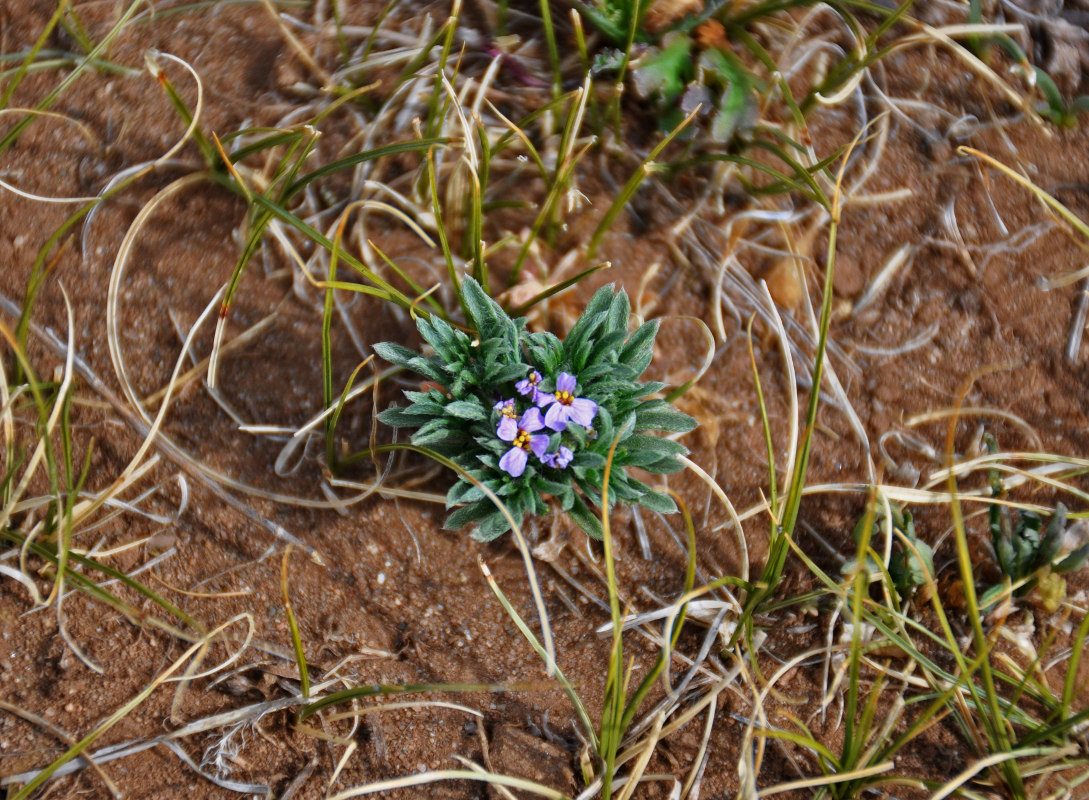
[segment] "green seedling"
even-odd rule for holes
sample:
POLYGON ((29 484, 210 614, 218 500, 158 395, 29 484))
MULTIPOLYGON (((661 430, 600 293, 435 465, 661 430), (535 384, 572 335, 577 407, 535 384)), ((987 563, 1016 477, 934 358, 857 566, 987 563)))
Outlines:
POLYGON ((1065 580, 1058 576, 1080 569, 1089 559, 1089 542, 1063 555, 1061 550, 1066 531, 1066 507, 1060 502, 1045 528, 1041 516, 1029 511, 1011 512, 1008 507, 993 503, 990 508, 990 523, 992 543, 999 568, 1007 580, 987 591, 981 599, 981 604, 985 609, 1012 586, 1014 597, 1025 597, 1035 588, 1039 590, 1045 607, 1057 607, 1065 593, 1065 580))
MULTIPOLYGON (((873 517, 871 538, 877 538, 890 529, 895 539, 896 545, 889 559, 888 570, 893 585, 902 599, 916 588, 932 581, 934 575, 933 550, 927 543, 916 537, 913 518, 910 512, 900 508, 896 503, 888 506, 879 505, 873 517)), ((861 543, 867 517, 863 517, 855 526, 853 533, 857 545, 861 543)), ((867 556, 867 569, 870 575, 879 574, 883 571, 872 556, 867 556)), ((857 558, 845 564, 843 568, 844 574, 852 574, 857 567, 857 558)))
MULTIPOLYGON (((1067 509, 1063 503, 1058 504, 1045 528, 1041 516, 1030 511, 1012 511, 1005 505, 991 503, 989 515, 992 543, 997 563, 1006 580, 988 590, 981 599, 981 606, 986 609, 1011 588, 1015 597, 1024 597, 1037 587, 1040 591, 1045 607, 1057 607, 1065 593, 1065 581, 1060 576, 1080 568, 1089 560, 1089 541, 1064 554, 1061 551, 1067 528, 1066 523, 1067 509)), ((997 469, 993 469, 988 472, 992 496, 997 497, 1005 492, 997 469)), ((985 440, 990 453, 998 452, 997 441, 988 435, 985 440)))
MULTIPOLYGON (((979 57, 986 59, 992 43, 997 44, 1008 56, 1016 61, 1031 85, 1035 86, 1043 97, 1043 102, 1037 104, 1036 109, 1040 116, 1058 127, 1075 127, 1079 113, 1089 110, 1089 96, 1082 94, 1068 103, 1049 74, 1040 67, 1030 64, 1027 56, 1020 46, 1011 38, 1003 33, 992 37, 970 37, 969 42, 973 50, 979 57)), ((969 23, 980 24, 984 23, 982 4, 979 0, 971 0, 969 12, 969 23)))
POLYGON ((432 384, 404 393, 411 405, 386 409, 378 418, 390 426, 416 428, 412 442, 457 465, 460 477, 447 494, 447 507, 457 507, 446 520, 448 530, 474 524, 473 537, 484 542, 498 537, 529 513, 542 516, 551 510, 548 497, 595 539, 603 535, 599 517, 586 503, 601 507, 604 493, 610 506, 617 500, 668 513, 677 511, 674 501, 631 476, 625 468, 634 467, 657 475, 680 471, 686 448, 679 443, 647 434, 651 430, 687 432, 697 423, 664 400, 647 398, 665 388, 663 383, 637 381, 651 361, 658 321, 649 321, 628 335, 630 308, 626 293, 605 287, 598 291, 564 341, 547 332, 527 333, 525 318, 513 319, 469 277, 462 284, 462 300, 474 332, 472 336, 435 317, 416 320, 421 334, 434 353, 425 355, 395 343, 380 343, 373 348, 382 358, 422 376, 432 384), (607 471, 608 453, 615 442, 611 470, 607 471), (501 498, 509 517, 488 495, 501 498))
POLYGON ((1063 97, 1057 86, 1048 74, 1038 67, 1033 67, 1036 84, 1044 98, 1044 102, 1038 104, 1037 109, 1041 116, 1056 126, 1068 128, 1074 127, 1077 123, 1078 115, 1083 112, 1089 110, 1089 95, 1080 95, 1068 103, 1063 97))
POLYGON ((756 117, 757 81, 730 50, 716 46, 708 47, 695 55, 696 43, 686 32, 672 31, 663 38, 660 46, 651 46, 629 64, 635 91, 642 97, 653 102, 660 113, 660 124, 663 129, 673 129, 685 115, 699 107, 701 116, 709 120, 708 131, 714 141, 725 144, 752 125, 756 117))
POLYGON ((637 95, 653 104, 658 113, 661 130, 673 130, 686 115, 699 107, 701 117, 708 120, 707 130, 713 140, 725 144, 752 126, 756 118, 758 81, 729 49, 715 45, 701 49, 690 31, 674 30, 663 36, 659 42, 645 48, 637 57, 629 60, 621 51, 604 51, 594 60, 594 74, 630 72, 633 86, 637 95))

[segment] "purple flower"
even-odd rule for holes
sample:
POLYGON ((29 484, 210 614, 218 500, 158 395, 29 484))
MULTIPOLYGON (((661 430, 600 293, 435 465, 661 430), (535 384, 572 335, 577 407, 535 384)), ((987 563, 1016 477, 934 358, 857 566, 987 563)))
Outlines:
POLYGON ((546 466, 559 470, 566 468, 573 458, 573 453, 567 446, 561 446, 556 454, 545 454, 539 458, 546 466))
POLYGON ((575 397, 576 381, 574 376, 563 371, 556 380, 556 392, 548 397, 542 405, 548 407, 544 421, 546 426, 555 431, 564 431, 568 420, 584 427, 590 426, 597 411, 597 403, 588 399, 575 397))
POLYGON ((502 416, 505 418, 516 418, 517 413, 515 409, 515 401, 512 397, 511 399, 500 400, 494 404, 493 409, 501 412, 502 416))
POLYGON ((536 370, 531 370, 528 377, 516 383, 515 389, 522 395, 530 397, 531 402, 542 407, 550 401, 553 396, 539 390, 539 385, 542 380, 541 374, 536 370))
POLYGON ((503 416, 497 427, 497 435, 501 440, 512 443, 512 448, 499 460, 499 467, 513 477, 518 478, 524 473, 528 459, 528 453, 533 452, 539 459, 544 455, 549 445, 549 437, 545 434, 535 434, 545 427, 539 408, 534 407, 527 410, 517 421, 511 416, 503 416))

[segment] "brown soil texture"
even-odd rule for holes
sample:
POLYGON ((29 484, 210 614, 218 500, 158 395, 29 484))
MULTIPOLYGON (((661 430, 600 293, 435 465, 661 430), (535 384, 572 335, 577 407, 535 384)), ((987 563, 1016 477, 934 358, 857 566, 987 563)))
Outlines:
MULTIPOLYGON (((227 322, 228 340, 261 322, 257 333, 225 354, 214 389, 199 370, 171 401, 147 471, 71 543, 227 636, 192 657, 193 639, 149 620, 185 627, 129 586, 109 584, 136 619, 78 590, 53 607, 35 608, 24 585, 4 577, 0 587, 0 778, 40 769, 172 670, 90 749, 103 763, 64 771, 39 790, 42 797, 110 797, 104 774, 124 796, 140 798, 308 797, 427 770, 467 769, 462 759, 578 795, 585 744, 572 707, 487 585, 483 563, 531 627, 541 632, 521 555, 510 535, 487 545, 442 528, 443 506, 383 493, 331 510, 320 439, 276 465, 291 433, 322 410, 321 293, 271 242, 244 274, 227 322), (360 699, 333 711, 390 705, 354 718, 295 718, 300 687, 282 584, 283 574, 314 686, 325 692, 366 685, 487 684, 494 690, 436 691, 360 699), (210 728, 170 738, 196 721, 238 709, 249 710, 210 728), (135 752, 107 759, 119 743, 135 752)), ((1044 284, 1086 266, 1084 244, 1024 189, 956 149, 966 144, 1013 166, 1083 219, 1089 219, 1089 133, 1034 123, 948 52, 920 47, 882 60, 882 92, 906 101, 860 152, 883 146, 879 168, 844 207, 836 248, 830 365, 870 444, 866 446, 827 381, 807 479, 817 490, 802 504, 799 546, 832 576, 855 551, 850 531, 865 507, 864 484, 922 486, 941 465, 952 408, 964 406, 952 436, 958 457, 979 453, 982 432, 993 433, 1005 450, 1089 455, 1089 340, 1068 348, 1086 283, 1044 284), (893 254, 906 244, 913 255, 862 308, 855 308, 893 254)), ((185 60, 203 81, 202 130, 224 136, 243 127, 279 124, 320 92, 321 76, 286 42, 283 23, 260 4, 224 4, 142 16, 111 44, 107 58, 133 72, 88 71, 37 121, 0 157, 0 177, 23 192, 54 198, 95 196, 122 170, 160 158, 186 128, 143 60, 150 47, 185 60)), ((596 255, 614 266, 554 302, 531 323, 562 332, 598 285, 615 281, 644 313, 664 320, 649 378, 679 384, 694 374, 707 349, 696 317, 716 336, 711 366, 679 404, 704 424, 681 440, 741 511, 758 505, 767 490, 767 460, 746 330, 751 309, 731 298, 721 260, 730 251, 736 187, 708 199, 712 170, 695 168, 641 190, 596 255)), ((28 342, 37 374, 51 379, 69 336, 75 346, 74 462, 90 457, 87 493, 107 490, 141 447, 146 429, 126 398, 108 343, 110 277, 130 226, 155 193, 203 167, 191 143, 81 221, 50 251, 28 342)), ((241 199, 204 179, 185 186, 156 206, 132 243, 116 295, 118 351, 132 389, 153 415, 176 362, 186 371, 211 351, 217 291, 229 281, 244 242, 247 209, 241 199), (182 340, 208 307, 213 310, 185 355, 182 340)), ((563 518, 529 523, 528 538, 565 545, 535 562, 560 664, 596 720, 600 714, 610 642, 601 549, 563 518)), ((613 521, 621 590, 629 611, 650 611, 680 596, 686 563, 681 521, 620 510, 613 521)), ((0 319, 12 331, 39 253, 79 204, 48 203, 0 190, 0 319)), ((696 520, 699 583, 761 569, 768 544, 766 516, 755 514, 745 522, 746 560, 724 509, 702 481, 686 473, 669 478, 696 520)), ((590 151, 577 175, 586 203, 565 213, 566 228, 529 259, 533 274, 570 256, 570 271, 590 264, 581 249, 640 158, 590 151)), ((738 681, 719 694, 699 787, 704 799, 735 796, 754 688, 738 681)), ((419 342, 409 315, 355 294, 334 330, 337 391, 376 341, 419 342)), ((842 706, 821 707, 823 660, 803 658, 766 702, 767 725, 788 729, 799 718, 835 752, 842 706)), ((764 619, 763 674, 841 634, 834 608, 790 606, 764 619)), ((898 774, 943 782, 977 758, 951 718, 929 729, 896 763, 898 774)), ((786 460, 790 388, 775 334, 758 320, 752 339, 780 465, 786 460)), ((445 273, 444 261, 395 220, 374 214, 367 234, 387 256, 429 286, 445 273)), ((660 743, 646 774, 685 777, 698 765, 707 709, 660 743)), ((0 8, 5 54, 29 49, 55 8, 47 1, 7 0, 0 8)), ((847 104, 816 110, 809 131, 821 156, 848 142, 869 118, 847 104)), ((757 782, 762 788, 820 773, 811 755, 769 738, 757 782)), ((916 508, 919 536, 935 545, 940 584, 955 586, 956 565, 947 507, 916 508)), ((381 466, 388 487, 443 493, 450 478, 414 455, 381 466)), ((353 110, 331 118, 312 161, 324 164, 360 145, 353 110)), ((291 7, 307 25, 287 27, 324 71, 337 63, 336 39, 308 27, 313 9, 291 7)), ((481 782, 456 780, 384 793, 390 797, 499 797, 481 782)), ((365 447, 371 432, 372 395, 349 403, 340 428, 349 448, 365 447)), ((828 242, 826 224, 804 249, 805 290, 818 304, 828 242)), ((64 69, 27 74, 8 107, 31 107, 56 85, 64 69)), ((386 23, 406 33, 445 19, 448 7, 411 3, 386 23)), ((486 241, 524 233, 536 211, 506 208, 486 221, 486 241)), ((496 91, 529 109, 547 100, 545 91, 501 69, 496 91)), ((81 5, 80 19, 97 42, 118 17, 117 3, 81 5)), ((624 642, 638 682, 658 652, 655 643, 634 634, 624 642)), ((408 192, 421 159, 405 156, 374 176, 408 192)), ((771 276, 779 267, 767 250, 736 250, 745 276, 771 276)), ((705 642, 707 625, 694 622, 679 641, 674 678, 705 642)), ((778 597, 789 598, 816 586, 808 571, 792 556, 778 597)), ((808 311, 800 304, 783 312, 804 358, 810 353, 808 311)), ((982 506, 965 505, 984 571, 989 565, 982 506)), ((733 663, 719 641, 699 679, 720 679, 733 663)), ((159 61, 181 95, 194 103, 194 80, 173 62, 159 61)), ((355 25, 371 25, 382 5, 367 3, 346 10, 355 25)), ((46 563, 30 558, 28 567, 44 595, 53 583, 46 563)), ((641 785, 637 797, 669 797, 673 778, 641 785)), ((412 125, 377 133, 371 146, 413 138, 412 125)), ((461 69, 481 76, 491 60, 469 48, 461 69)), ((380 383, 379 408, 400 398, 399 378, 380 383)), ((67 52, 76 48, 70 32, 58 29, 45 47, 67 52)), ((1047 505, 1058 495, 1034 488, 1017 499, 1047 505)), ((32 434, 34 411, 18 408, 19 436, 32 434)), ((1087 581, 1075 575, 1068 594, 1083 606, 1087 581)), ((343 178, 322 189, 348 198, 356 188, 343 178)), ((370 463, 345 476, 363 484, 376 478, 370 463)), ((535 182, 512 180, 510 195, 531 196, 535 182)), ((498 275, 514 260, 510 248, 494 256, 498 275)), ((814 217, 789 223, 800 242, 814 217)), ((1046 615, 1036 610, 1036 637, 1048 635, 1046 615)), ((918 789, 892 787, 890 797, 923 796, 918 789)))

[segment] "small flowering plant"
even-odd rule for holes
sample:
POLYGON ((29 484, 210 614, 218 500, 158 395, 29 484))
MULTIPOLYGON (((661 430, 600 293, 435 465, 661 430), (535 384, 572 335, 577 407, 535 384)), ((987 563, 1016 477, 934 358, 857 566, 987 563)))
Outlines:
POLYGON ((628 474, 628 466, 663 475, 683 468, 677 457, 688 453, 684 445, 646 433, 650 431, 688 432, 697 422, 660 399, 648 399, 665 385, 637 381, 651 360, 658 321, 647 322, 628 335, 629 303, 626 293, 605 287, 598 291, 564 341, 547 332, 527 333, 524 318, 513 319, 470 278, 462 284, 463 301, 476 334, 474 338, 435 317, 416 320, 421 335, 434 352, 424 355, 389 341, 374 346, 379 356, 418 374, 431 383, 426 390, 405 392, 409 406, 386 409, 378 418, 391 426, 415 428, 411 441, 451 460, 465 472, 447 493, 448 530, 473 524, 473 537, 487 542, 510 529, 509 519, 486 494, 482 486, 501 499, 512 519, 520 525, 526 513, 545 516, 550 510, 549 497, 593 537, 601 538, 600 510, 605 467, 610 449, 616 440, 608 490, 609 502, 637 503, 659 512, 676 512, 674 501, 628 474))

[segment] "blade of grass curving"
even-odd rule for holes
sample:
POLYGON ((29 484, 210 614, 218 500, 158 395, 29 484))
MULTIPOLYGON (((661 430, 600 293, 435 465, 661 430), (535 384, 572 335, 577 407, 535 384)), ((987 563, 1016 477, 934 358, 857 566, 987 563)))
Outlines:
POLYGON ((675 315, 667 318, 671 320, 692 322, 697 326, 707 347, 703 360, 693 376, 668 392, 665 396, 666 402, 673 402, 689 391, 703 377, 713 364, 717 347, 714 336, 709 327, 699 317, 679 315, 675 315))
POLYGON ((555 31, 551 14, 551 5, 549 0, 539 0, 539 8, 546 47, 549 55, 552 77, 552 94, 554 98, 562 95, 562 85, 561 62, 555 31))
POLYGON ((286 615, 300 679, 301 694, 304 701, 308 701, 310 696, 310 680, 303 646, 296 617, 290 602, 288 583, 288 568, 292 545, 288 544, 285 549, 282 561, 280 587, 286 615))
POLYGON ((328 707, 367 697, 384 696, 417 693, 446 693, 505 692, 516 691, 524 687, 517 685, 474 683, 424 683, 420 684, 375 684, 353 687, 328 694, 309 702, 300 709, 298 717, 299 722, 303 722, 316 713, 328 707))
POLYGON ((461 285, 454 262, 453 255, 450 247, 439 199, 434 158, 434 148, 429 148, 427 155, 427 177, 432 203, 432 211, 436 221, 437 231, 440 247, 444 257, 451 285, 458 299, 466 319, 470 319, 469 310, 462 295, 461 285))
POLYGON ((178 57, 152 49, 145 53, 145 64, 152 75, 164 90, 171 104, 186 126, 186 136, 192 136, 194 142, 198 148, 206 165, 213 169, 216 164, 218 151, 199 128, 199 124, 203 103, 203 87, 198 75, 188 63, 178 57), (158 62, 161 57, 180 65, 190 72, 197 86, 197 98, 195 110, 191 111, 158 62))
POLYGON ((549 676, 554 675, 556 667, 554 641, 543 597, 532 561, 532 555, 521 529, 500 498, 491 490, 453 461, 425 447, 406 443, 396 443, 372 448, 372 455, 399 450, 414 452, 424 455, 450 469, 482 491, 504 516, 509 525, 523 559, 529 584, 541 626, 542 638, 546 656, 546 670, 549 676))
MULTIPOLYGON (((145 0, 133 0, 98 44, 84 57, 80 59, 73 70, 65 76, 56 87, 34 106, 35 110, 46 110, 89 68, 100 60, 100 56, 120 33, 145 0)), ((18 123, 0 139, 0 153, 4 152, 34 120, 35 116, 28 116, 18 123)), ((52 34, 69 4, 69 0, 61 0, 38 40, 44 44, 52 34)), ((0 98, 0 107, 6 107, 26 72, 17 75, 18 79, 9 84, 0 98)), ((37 41, 30 52, 35 53, 41 48, 37 41)))
MULTIPOLYGON (((247 619, 250 623, 250 635, 247 640, 253 636, 253 621, 250 615, 244 614, 234 617, 212 631, 201 641, 191 646, 169 667, 119 709, 97 725, 93 730, 39 773, 16 793, 11 800, 27 800, 34 791, 51 777, 60 767, 79 756, 105 733, 126 717, 187 662, 189 658, 221 632, 240 620, 247 619)), ((245 644, 232 659, 237 658, 245 646, 245 644)))
MULTIPOLYGON (((819 401, 821 380, 831 318, 836 239, 842 204, 841 187, 850 153, 863 139, 867 129, 858 132, 844 154, 838 173, 831 201, 824 287, 809 401, 806 416, 806 423, 782 513, 782 520, 769 544, 768 556, 755 590, 746 599, 742 615, 743 620, 750 619, 760 604, 774 592, 783 571, 796 524, 802 496, 819 401)), ((730 646, 735 643, 743 628, 740 624, 731 639, 730 646)))
MULTIPOLYGON (((983 726, 992 752, 1004 752, 1010 750, 1011 744, 1007 722, 1001 708, 989 656, 991 645, 982 627, 982 616, 975 587, 974 568, 959 493, 958 482, 951 469, 955 459, 955 436, 959 415, 953 414, 946 432, 945 451, 946 467, 949 471, 947 486, 951 499, 949 506, 952 518, 957 559, 966 607, 965 612, 969 620, 976 652, 980 659, 980 672, 986 704, 986 713, 981 714, 983 726)), ((1006 759, 1000 762, 1003 777, 1014 798, 1025 797, 1024 783, 1015 761, 1006 759)), ((955 406, 959 409, 979 374, 968 376, 957 395, 955 406)), ((973 694, 977 706, 983 706, 973 694)))
MULTIPOLYGON (((0 108, 7 108, 12 97, 53 32, 62 19, 63 15, 69 4, 69 0, 60 0, 53 14, 43 28, 38 38, 27 53, 22 63, 13 72, 11 79, 0 96, 0 108)), ((1 153, 9 144, 6 140, 0 144, 1 153)), ((5 72, 4 79, 8 77, 5 72)))
MULTIPOLYGON (((507 614, 538 655, 543 660, 547 659, 546 651, 532 631, 502 591, 490 570, 482 557, 478 557, 478 563, 486 581, 507 614)), ((589 713, 574 687, 574 686, 557 666, 555 677, 569 700, 591 744, 592 749, 597 750, 599 746, 598 737, 589 713)))
MULTIPOLYGON (((99 572, 133 590, 198 632, 203 633, 206 629, 202 624, 147 587, 120 571, 96 560, 71 551, 68 555, 69 561, 81 567, 99 572)), ((66 579, 82 590, 121 611, 128 618, 136 623, 145 622, 155 625, 156 621, 103 589, 90 578, 69 568, 66 573, 66 579)), ((57 566, 60 559, 55 547, 41 542, 28 542, 25 536, 13 530, 0 531, 0 536, 21 547, 26 545, 31 553, 57 566)), ((179 635, 173 628, 164 628, 175 635, 179 635)))
POLYGON ((620 431, 614 439, 609 449, 602 476, 600 509, 601 513, 603 554, 612 628, 612 644, 606 681, 599 737, 600 744, 599 755, 604 761, 601 776, 602 786, 601 797, 608 798, 612 796, 612 783, 617 753, 624 733, 623 723, 626 690, 630 673, 625 674, 623 654, 623 620, 619 603, 619 591, 616 573, 610 522, 608 497, 611 471, 616 449, 624 431, 620 431))
POLYGON ((772 535, 778 523, 774 516, 779 506, 778 499, 778 478, 776 468, 774 444, 761 381, 755 357, 752 332, 752 326, 756 316, 754 313, 749 319, 747 326, 747 338, 757 400, 763 428, 768 459, 769 486, 769 495, 768 504, 773 513, 770 522, 773 528, 772 535))
POLYGON ((700 110, 698 107, 692 111, 669 133, 655 146, 628 180, 603 217, 591 237, 587 249, 587 257, 592 259, 602 239, 635 193, 645 178, 661 167, 655 161, 670 143, 695 119, 700 110))
POLYGON ((611 262, 605 261, 581 271, 572 277, 551 286, 535 295, 530 299, 509 311, 510 316, 515 317, 522 316, 533 307, 545 300, 560 293, 577 284, 594 273, 611 268, 611 262))

